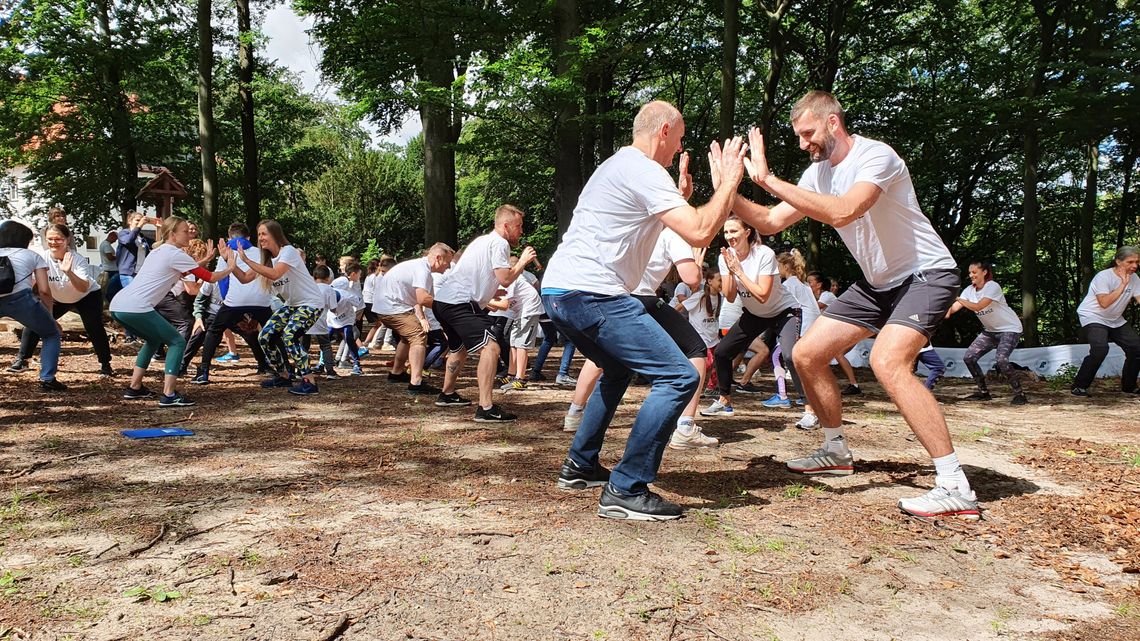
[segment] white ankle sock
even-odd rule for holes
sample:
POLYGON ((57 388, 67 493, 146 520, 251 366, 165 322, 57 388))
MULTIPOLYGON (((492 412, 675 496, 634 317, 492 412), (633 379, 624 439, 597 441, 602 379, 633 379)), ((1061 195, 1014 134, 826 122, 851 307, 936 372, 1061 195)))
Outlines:
POLYGON ((847 451, 848 447, 845 439, 844 428, 840 427, 836 428, 825 428, 821 428, 824 434, 824 448, 835 453, 841 453, 847 451))
POLYGON ((584 407, 573 403, 571 403, 569 407, 568 414, 570 416, 574 416, 582 413, 584 407))
POLYGON ((936 472, 936 485, 949 489, 957 489, 962 493, 967 495, 971 493, 970 486, 958 459, 956 451, 941 457, 933 458, 936 472))
POLYGON ((676 430, 684 436, 691 436, 695 430, 696 426, 692 417, 683 416, 678 419, 676 426, 676 430))

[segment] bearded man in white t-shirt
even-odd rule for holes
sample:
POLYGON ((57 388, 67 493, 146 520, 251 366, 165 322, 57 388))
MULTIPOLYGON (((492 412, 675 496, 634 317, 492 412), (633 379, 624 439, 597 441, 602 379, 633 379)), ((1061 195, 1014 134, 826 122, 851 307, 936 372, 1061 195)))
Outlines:
POLYGON ((731 139, 715 159, 723 165, 724 183, 708 204, 696 209, 685 200, 692 190, 683 174, 681 185, 675 184, 666 170, 680 151, 685 128, 681 113, 667 102, 655 101, 643 106, 633 122, 633 144, 622 148, 598 167, 581 192, 569 228, 547 266, 542 289, 544 307, 559 331, 569 336, 579 350, 605 371, 589 400, 557 483, 562 490, 604 486, 597 514, 607 519, 664 520, 679 518, 682 508, 649 490, 679 416, 699 385, 699 375, 676 343, 631 292, 640 284, 663 226, 671 228, 692 247, 707 247, 723 225, 742 173, 743 141, 731 139), (650 380, 651 389, 634 422, 622 458, 611 473, 600 464, 599 455, 608 426, 635 372, 650 380))
POLYGON ((941 409, 932 394, 911 373, 916 357, 955 300, 960 280, 955 260, 920 208, 906 163, 887 144, 847 133, 842 107, 829 92, 811 91, 792 107, 791 124, 812 163, 796 185, 772 175, 765 158, 763 134, 754 127, 750 134, 751 157, 745 161, 751 180, 782 201, 769 209, 738 196, 734 210, 764 235, 776 233, 806 217, 833 226, 850 250, 864 276, 837 298, 794 348, 794 357, 809 401, 819 417, 824 433, 824 446, 807 457, 787 462, 790 470, 807 474, 852 474, 853 458, 843 433, 841 393, 828 363, 850 350, 858 341, 877 334, 870 358, 873 371, 931 457, 936 469, 936 488, 919 498, 899 500, 901 510, 920 517, 953 516, 979 519, 978 502, 959 463, 941 409))

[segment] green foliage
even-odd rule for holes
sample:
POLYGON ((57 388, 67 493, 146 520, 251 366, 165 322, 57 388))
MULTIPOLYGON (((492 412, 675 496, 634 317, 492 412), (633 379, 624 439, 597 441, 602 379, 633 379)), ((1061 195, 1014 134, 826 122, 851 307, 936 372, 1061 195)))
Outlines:
POLYGON ((183 597, 183 594, 179 591, 167 588, 161 585, 147 587, 137 586, 129 588, 123 592, 123 596, 136 598, 139 602, 149 600, 160 603, 175 600, 183 597))
POLYGON ((1079 366, 1069 363, 1065 363, 1058 368, 1057 373, 1047 378, 1047 382, 1051 390, 1057 391, 1070 388, 1079 370, 1079 366))
POLYGON ((9 570, 5 570, 0 576, 0 596, 7 597, 11 597, 17 595, 20 591, 17 581, 28 578, 25 573, 9 570))

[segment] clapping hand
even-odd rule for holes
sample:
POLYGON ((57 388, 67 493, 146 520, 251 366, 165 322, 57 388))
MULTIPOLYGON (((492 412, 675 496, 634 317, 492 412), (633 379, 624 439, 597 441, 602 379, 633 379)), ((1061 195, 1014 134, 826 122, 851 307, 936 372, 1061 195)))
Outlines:
POLYGON ((744 164, 752 181, 758 185, 763 186, 770 173, 766 158, 764 138, 761 130, 757 127, 752 127, 749 132, 749 136, 751 151, 751 156, 744 159, 744 164))
POLYGON ((742 272, 742 268, 736 253, 729 248, 721 248, 721 255, 724 259, 727 267, 731 274, 735 276, 740 276, 742 272))
POLYGON ((228 265, 233 265, 233 259, 234 253, 232 249, 227 245, 225 240, 219 238, 217 245, 218 254, 226 261, 228 265))
POLYGON ((682 152, 680 156, 679 165, 679 174, 677 184, 679 190, 683 198, 687 200, 691 197, 694 187, 692 177, 689 171, 689 165, 690 157, 688 152, 682 152))

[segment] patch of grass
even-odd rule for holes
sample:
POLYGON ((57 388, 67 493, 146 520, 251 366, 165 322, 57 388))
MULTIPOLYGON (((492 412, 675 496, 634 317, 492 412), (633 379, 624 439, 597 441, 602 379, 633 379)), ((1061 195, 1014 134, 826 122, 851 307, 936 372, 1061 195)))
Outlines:
POLYGON ((602 641, 609 638, 607 633, 602 630, 594 630, 591 634, 591 638, 597 641, 602 641))
POLYGON ((137 586, 132 587, 123 592, 123 596, 136 598, 139 601, 145 601, 150 600, 156 602, 167 602, 184 597, 180 591, 169 589, 162 585, 158 585, 149 587, 137 586))
POLYGON ((86 560, 85 556, 81 555, 73 555, 68 558, 68 563, 70 567, 77 568, 83 565, 86 560))
POLYGON ((50 450, 58 449, 64 442, 61 436, 54 435, 46 436, 41 439, 44 448, 50 450))
POLYGON ((214 617, 210 615, 203 614, 193 617, 190 624, 196 627, 200 627, 208 625, 214 621, 214 617))
POLYGON ((1113 610, 1116 615, 1126 618, 1136 618, 1140 619, 1140 604, 1134 603, 1122 603, 1113 610))
POLYGON ((0 596, 7 597, 11 597, 17 595, 20 591, 17 581, 28 578, 25 573, 9 570, 5 570, 0 577, 0 596))
POLYGON ((1009 629, 1008 624, 1009 619, 1012 618, 1013 612, 1008 608, 1003 606, 999 606, 994 613, 994 618, 989 623, 990 627, 996 634, 1001 635, 1008 634, 1009 629))
POLYGON ((917 564, 918 560, 916 556, 909 552, 892 548, 890 548, 886 553, 889 557, 901 560, 911 564, 917 564))
POLYGON ((990 428, 984 426, 980 429, 975 431, 968 434, 966 437, 972 441, 976 441, 982 438, 989 436, 991 432, 990 428))
POLYGON ((783 552, 787 546, 787 542, 780 539, 772 539, 763 543, 763 548, 768 551, 773 552, 783 552))
POLYGON ((706 510, 698 510, 690 513, 689 517, 694 519, 703 528, 711 530, 717 530, 721 529, 721 522, 718 516, 706 510))
POLYGON ((1056 374, 1046 378, 1046 382, 1051 390, 1057 391, 1070 389, 1079 369, 1078 367, 1070 363, 1065 363, 1059 367, 1056 374))
POLYGON ((7 520, 15 520, 22 516, 24 508, 30 503, 41 505, 49 503, 49 500, 42 494, 35 492, 24 493, 18 488, 14 488, 11 493, 8 501, 0 506, 0 521, 7 520))
POLYGON ((785 487, 782 493, 783 497, 789 499, 796 499, 802 496, 808 489, 808 487, 798 483, 792 484, 785 487))
POLYGON ((871 416, 876 420, 886 420, 888 416, 887 412, 881 410, 874 412, 871 416))
POLYGON ((1135 467, 1140 467, 1140 448, 1128 447, 1121 448, 1122 457, 1126 464, 1135 467))
POLYGON ((260 566, 265 560, 254 550, 247 548, 242 551, 239 561, 245 566, 249 568, 254 568, 260 566))

